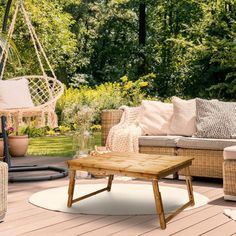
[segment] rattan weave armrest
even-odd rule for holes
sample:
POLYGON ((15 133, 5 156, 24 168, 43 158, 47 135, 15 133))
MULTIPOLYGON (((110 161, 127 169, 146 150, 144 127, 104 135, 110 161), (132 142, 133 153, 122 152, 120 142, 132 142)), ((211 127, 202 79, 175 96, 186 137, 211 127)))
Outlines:
POLYGON ((109 131, 112 127, 120 122, 121 117, 123 113, 123 110, 118 110, 113 109, 115 110, 103 110, 101 116, 101 120, 102 130, 101 128, 102 136, 102 145, 105 145, 106 141, 109 131))
POLYGON ((8 166, 5 162, 1 162, 0 160, 0 221, 4 218, 7 208, 7 202, 8 184, 8 166))

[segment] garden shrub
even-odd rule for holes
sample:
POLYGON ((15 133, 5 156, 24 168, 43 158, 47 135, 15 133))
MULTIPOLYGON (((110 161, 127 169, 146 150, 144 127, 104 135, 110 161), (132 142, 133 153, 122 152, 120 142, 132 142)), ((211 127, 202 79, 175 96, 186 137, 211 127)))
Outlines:
POLYGON ((65 134, 71 130, 70 127, 62 125, 61 125, 58 127, 60 134, 64 135, 65 134))
POLYGON ((30 137, 42 137, 46 135, 49 129, 48 127, 43 127, 39 128, 35 126, 31 125, 29 126, 24 126, 20 127, 20 130, 19 130, 21 134, 26 134, 30 137))
POLYGON ((56 111, 58 115, 60 125, 64 125, 68 126, 68 120, 66 117, 72 117, 77 114, 81 107, 88 107, 94 110, 93 124, 100 124, 100 119, 101 111, 105 109, 116 109, 123 105, 134 106, 139 105, 142 100, 148 97, 147 94, 148 90, 151 86, 151 81, 155 76, 154 74, 150 74, 135 81, 129 80, 127 76, 123 76, 119 82, 108 82, 97 86, 93 88, 86 85, 82 86, 79 88, 72 88, 74 87, 65 88, 65 92, 59 100, 56 107, 56 111), (66 112, 75 113, 73 114, 65 114, 65 110, 66 112))

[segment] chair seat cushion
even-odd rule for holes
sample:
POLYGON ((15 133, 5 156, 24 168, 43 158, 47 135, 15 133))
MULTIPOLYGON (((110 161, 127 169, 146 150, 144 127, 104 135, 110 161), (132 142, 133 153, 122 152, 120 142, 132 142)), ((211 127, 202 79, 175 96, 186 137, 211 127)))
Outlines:
POLYGON ((203 138, 184 137, 180 137, 182 138, 179 138, 177 143, 177 147, 181 148, 192 149, 198 149, 215 150, 224 150, 224 148, 234 145, 236 145, 236 139, 221 139, 203 138))
POLYGON ((1 110, 8 109, 27 108, 34 107, 34 105, 31 97, 30 92, 28 85, 28 80, 23 78, 22 79, 16 80, 10 80, 0 81, 0 108, 1 110))
POLYGON ((225 148, 223 154, 225 160, 229 159, 232 160, 236 160, 236 146, 232 146, 225 148))
POLYGON ((139 146, 144 146, 161 147, 177 147, 177 142, 180 137, 181 136, 142 136, 140 137, 139 138, 139 146))

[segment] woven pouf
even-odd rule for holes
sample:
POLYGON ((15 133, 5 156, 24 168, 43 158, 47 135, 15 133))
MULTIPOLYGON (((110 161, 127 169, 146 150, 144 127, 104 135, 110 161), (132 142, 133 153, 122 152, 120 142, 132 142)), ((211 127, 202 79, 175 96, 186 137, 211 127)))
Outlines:
POLYGON ((224 149, 224 155, 223 172, 223 176, 224 194, 224 199, 228 200, 232 200, 236 201, 236 146, 232 146, 224 149))
POLYGON ((7 209, 7 201, 8 183, 8 165, 5 163, 0 161, 0 222, 2 221, 6 213, 7 209))

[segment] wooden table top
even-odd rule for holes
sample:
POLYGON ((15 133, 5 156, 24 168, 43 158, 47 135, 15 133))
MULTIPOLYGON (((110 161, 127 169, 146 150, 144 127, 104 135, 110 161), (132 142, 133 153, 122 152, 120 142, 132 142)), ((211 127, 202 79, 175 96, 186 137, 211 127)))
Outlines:
POLYGON ((111 174, 111 173, 129 176, 140 177, 151 177, 155 176, 156 178, 163 177, 174 172, 191 165, 192 161, 195 158, 189 157, 178 156, 160 155, 147 154, 125 153, 121 153, 111 152, 109 153, 96 155, 83 158, 70 160, 67 162, 70 169, 77 170, 98 171, 105 171, 111 174))

